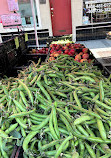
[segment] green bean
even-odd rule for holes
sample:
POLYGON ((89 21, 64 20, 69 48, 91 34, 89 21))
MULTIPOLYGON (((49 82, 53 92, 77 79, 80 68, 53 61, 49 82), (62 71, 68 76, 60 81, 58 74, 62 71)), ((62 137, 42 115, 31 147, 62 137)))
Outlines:
POLYGON ((85 123, 89 125, 92 124, 96 123, 96 121, 97 120, 93 119, 90 121, 86 121, 85 123))
POLYGON ((64 124, 65 124, 68 131, 69 132, 71 132, 72 134, 73 130, 70 124, 66 118, 61 114, 60 113, 60 118, 61 118, 64 124))
POLYGON ((78 77, 74 78, 74 81, 80 80, 80 79, 92 82, 93 83, 95 83, 95 80, 92 78, 88 76, 81 76, 83 77, 78 77))
POLYGON ((14 104, 23 112, 26 112, 26 110, 18 101, 13 99, 14 104))
POLYGON ((5 95, 0 99, 0 103, 3 103, 1 102, 5 101, 6 97, 6 95, 5 95))
POLYGON ((40 125, 33 125, 31 128, 31 130, 36 131, 34 130, 39 130, 45 126, 49 121, 49 117, 50 119, 49 115, 45 120, 42 121, 40 125))
POLYGON ((99 92, 93 99, 94 100, 98 100, 100 96, 99 92))
POLYGON ((64 134, 69 135, 69 132, 68 131, 64 129, 59 127, 60 128, 58 128, 60 132, 64 134))
POLYGON ((79 139, 79 143, 80 151, 80 156, 83 157, 84 156, 84 152, 85 148, 84 144, 81 139, 79 139))
MULTIPOLYGON (((7 153, 3 150, 3 148, 1 146, 1 151, 3 158, 9 158, 7 153)), ((1 145, 2 145, 2 144, 1 143, 1 145)))
POLYGON ((9 94, 7 89, 5 85, 2 85, 2 87, 6 96, 10 95, 9 94))
POLYGON ((106 132, 109 132, 110 131, 110 127, 109 127, 108 123, 104 123, 104 125, 106 132))
POLYGON ((30 118, 36 121, 42 122, 44 119, 45 118, 40 118, 33 115, 30 115, 30 118))
POLYGON ((30 85, 33 85, 36 81, 38 77, 38 74, 36 74, 36 75, 30 83, 30 85))
POLYGON ((100 101, 102 101, 103 103, 104 97, 104 92, 102 79, 99 84, 100 90, 100 101))
POLYGON ((104 101, 107 105, 111 106, 111 103, 108 98, 105 98, 104 101))
POLYGON ((23 122, 23 120, 19 118, 15 118, 15 119, 17 122, 17 124, 18 122, 20 126, 26 129, 27 129, 27 125, 23 122))
POLYGON ((111 110, 111 107, 110 107, 103 103, 98 100, 93 101, 98 105, 98 106, 103 107, 109 110, 111 110))
POLYGON ((87 75, 92 77, 96 77, 97 76, 93 73, 88 73, 84 72, 86 73, 80 72, 73 72, 74 74, 79 75, 85 75, 86 76, 87 75))
POLYGON ((57 118, 56 114, 57 116, 56 109, 54 106, 52 109, 52 115, 54 127, 57 137, 60 138, 60 133, 59 132, 57 120, 57 118))
POLYGON ((48 156, 54 156, 56 152, 56 150, 51 150, 53 151, 45 151, 45 155, 48 156))
POLYGON ((7 134, 8 134, 14 130, 18 125, 18 123, 16 123, 12 125, 4 132, 7 134))
POLYGON ((79 158, 79 153, 75 151, 74 152, 72 156, 72 158, 79 158))
POLYGON ((50 115, 49 126, 50 131, 54 138, 57 139, 58 139, 58 136, 56 132, 58 132, 58 129, 56 128, 57 126, 57 119, 56 122, 54 122, 56 130, 55 132, 55 129, 53 127, 53 121, 55 120, 52 120, 56 118, 53 118, 53 110, 50 115))
POLYGON ((92 158, 96 158, 96 153, 95 155, 94 151, 88 143, 85 143, 85 146, 89 153, 92 158))
POLYGON ((0 137, 2 137, 7 138, 8 136, 9 135, 0 129, 0 137))
POLYGON ((94 100, 88 97, 84 97, 87 99, 97 104, 98 106, 103 107, 109 110, 111 110, 111 107, 110 107, 98 100, 94 100))
POLYGON ((41 124, 41 121, 37 121, 37 120, 31 118, 31 122, 35 125, 37 125, 41 124))
POLYGON ((52 101, 50 96, 42 85, 40 81, 38 81, 36 82, 38 86, 46 97, 51 103, 52 101))
POLYGON ((13 113, 10 117, 9 115, 9 118, 15 118, 20 117, 27 116, 35 111, 35 109, 32 110, 27 112, 22 112, 14 114, 13 113))
POLYGON ((100 151, 98 150, 96 150, 96 157, 99 158, 100 156, 100 151))
POLYGON ((57 139, 59 140, 55 140, 51 142, 50 143, 45 145, 41 147, 41 150, 45 150, 53 146, 58 144, 60 142, 64 140, 62 139, 57 139))
MULTIPOLYGON (((69 141, 64 145, 63 152, 65 152, 69 146, 70 142, 69 141)), ((57 149, 61 146, 59 144, 59 147, 57 149)))
POLYGON ((82 116, 78 118, 74 121, 74 125, 77 125, 82 123, 88 120, 94 119, 93 118, 93 117, 86 115, 88 116, 82 116))
POLYGON ((79 141, 77 139, 75 142, 75 146, 76 148, 79 144, 79 141))
POLYGON ((102 154, 105 154, 105 152, 101 147, 101 146, 97 144, 96 146, 98 151, 99 150, 102 154))
POLYGON ((100 119, 97 119, 97 123, 100 134, 102 139, 105 140, 106 140, 106 133, 103 123, 100 119))
POLYGON ((70 104, 70 106, 71 106, 75 109, 88 114, 90 115, 98 118, 101 119, 101 117, 97 114, 91 111, 87 110, 83 108, 81 108, 77 106, 70 104))
POLYGON ((65 85, 70 88, 72 89, 76 89, 76 87, 69 84, 71 83, 65 81, 60 83, 64 85, 65 85))
POLYGON ((54 96, 56 95, 53 95, 52 91, 50 91, 48 86, 44 85, 44 86, 49 94, 52 98, 53 100, 57 101, 58 99, 54 96))
POLYGON ((34 140, 31 144, 30 149, 33 151, 34 146, 38 141, 39 140, 34 140))
POLYGON ((111 152, 110 154, 106 154, 98 158, 110 158, 111 156, 111 152))
POLYGON ((110 115, 103 110, 97 106, 95 106, 95 109, 100 113, 106 116, 108 116, 110 115))
POLYGON ((111 141, 108 139, 104 140, 106 141, 103 140, 99 137, 92 137, 90 136, 86 137, 85 135, 81 135, 79 134, 75 131, 73 131, 73 135, 74 135, 79 138, 84 139, 85 139, 91 142, 102 143, 111 144, 111 141))
POLYGON ((86 131, 81 125, 77 125, 77 129, 83 134, 88 137, 89 135, 86 131))
POLYGON ((20 90, 20 95, 22 100, 26 107, 30 107, 29 106, 25 97, 25 94, 21 91, 20 90))
POLYGON ((94 92, 89 92, 92 98, 96 97, 95 96, 94 92))
POLYGON ((23 127, 21 125, 20 129, 21 127, 21 133, 24 138, 26 137, 26 133, 23 127))
POLYGON ((101 147, 105 154, 106 153, 108 154, 111 153, 111 150, 107 144, 100 144, 101 147))
POLYGON ((72 117, 70 114, 67 106, 65 106, 65 111, 68 116, 69 114, 69 117, 72 117))
POLYGON ((63 115, 70 121, 71 121, 71 119, 69 115, 61 110, 60 108, 57 108, 57 111, 63 115))
POLYGON ((87 126, 89 125, 86 125, 86 130, 89 135, 93 137, 95 137, 95 135, 92 130, 87 126))
POLYGON ((55 94, 62 97, 67 98, 67 95, 61 92, 57 91, 54 91, 56 92, 52 92, 55 94))
POLYGON ((26 152, 28 149, 28 145, 30 141, 39 131, 35 130, 37 131, 33 131, 29 133, 26 137, 23 142, 23 150, 26 152))
POLYGON ((33 106, 33 96, 30 90, 29 89, 21 80, 17 79, 20 84, 26 91, 27 92, 33 106))
POLYGON ((74 91, 74 97, 76 102, 79 107, 83 107, 82 106, 78 98, 76 91, 74 91))
POLYGON ((64 146, 69 140, 73 139, 73 136, 70 136, 68 137, 62 142, 55 155, 55 158, 59 158, 58 157, 62 151, 64 146))

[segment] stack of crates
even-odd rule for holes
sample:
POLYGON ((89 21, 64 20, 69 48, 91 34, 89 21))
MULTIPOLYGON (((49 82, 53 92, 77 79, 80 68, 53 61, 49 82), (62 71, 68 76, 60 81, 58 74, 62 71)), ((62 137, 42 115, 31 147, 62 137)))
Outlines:
POLYGON ((7 66, 8 62, 7 55, 5 51, 4 50, 4 45, 2 44, 0 44, 0 76, 2 76, 6 73, 7 69, 7 67, 8 65, 7 66))

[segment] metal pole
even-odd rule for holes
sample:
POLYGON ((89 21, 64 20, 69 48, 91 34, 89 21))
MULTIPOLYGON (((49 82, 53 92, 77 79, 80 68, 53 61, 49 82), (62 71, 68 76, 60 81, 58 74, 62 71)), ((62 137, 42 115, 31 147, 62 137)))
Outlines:
POLYGON ((4 42, 2 41, 2 37, 0 33, 0 43, 4 42))
POLYGON ((33 0, 30 0, 31 4, 32 13, 34 24, 35 36, 36 41, 36 45, 39 49, 39 45, 37 33, 36 22, 36 18, 34 5, 33 0))
POLYGON ((92 6, 92 1, 91 4, 91 24, 92 22, 92 9, 93 11, 92 6))

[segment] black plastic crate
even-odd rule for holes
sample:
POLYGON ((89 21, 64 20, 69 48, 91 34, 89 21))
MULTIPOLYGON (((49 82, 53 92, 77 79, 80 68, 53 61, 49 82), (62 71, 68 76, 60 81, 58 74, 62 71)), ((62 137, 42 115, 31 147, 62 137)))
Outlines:
POLYGON ((17 53, 16 49, 13 49, 9 51, 8 50, 7 55, 8 62, 12 67, 17 61, 17 53))
POLYGON ((16 49, 14 38, 12 39, 11 39, 3 43, 4 47, 4 51, 7 52, 13 49, 16 49))
POLYGON ((0 76, 3 76, 6 72, 8 67, 7 62, 7 56, 2 54, 0 54, 0 76))
POLYGON ((8 61, 6 52, 4 50, 5 47, 4 44, 0 44, 0 76, 2 76, 6 73, 8 65, 8 61))
MULTIPOLYGON (((27 60, 32 60, 36 63, 37 63, 39 58, 41 58, 41 62, 44 62, 46 60, 47 56, 49 53, 49 48, 48 47, 43 47, 45 48, 48 48, 48 54, 43 54, 31 53, 29 52, 33 49, 37 49, 39 48, 35 46, 31 47, 29 47, 26 55, 27 60)), ((38 47, 40 48, 38 49, 44 48, 42 47, 38 47)))
POLYGON ((21 51, 23 51, 27 49, 27 45, 25 41, 25 34, 22 34, 18 36, 19 43, 19 47, 21 51))

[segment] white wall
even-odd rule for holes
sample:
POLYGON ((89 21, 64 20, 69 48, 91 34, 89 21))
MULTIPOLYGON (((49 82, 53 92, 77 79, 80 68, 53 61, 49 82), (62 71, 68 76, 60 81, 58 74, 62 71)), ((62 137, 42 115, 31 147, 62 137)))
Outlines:
POLYGON ((74 42, 76 39, 76 26, 78 26, 82 25, 83 11, 83 0, 71 0, 71 5, 72 19, 72 26, 73 40, 74 42))
MULTIPOLYGON (((50 8, 49 0, 46 0, 46 4, 40 4, 39 0, 36 0, 37 10, 40 10, 38 11, 39 13, 38 12, 39 16, 38 14, 39 17, 40 27, 36 29, 49 29, 49 35, 51 36, 53 35, 52 30, 52 25, 51 21, 50 8), (39 6, 39 9, 38 8, 39 6)), ((75 27, 81 25, 82 25, 83 11, 83 0, 71 0, 71 4, 72 20, 72 26, 73 40, 75 40, 76 36, 75 27)), ((18 30, 16 29, 3 29, 0 25, 0 32, 15 32, 18 30)), ((29 29, 28 27, 23 29, 26 31, 29 30, 34 30, 34 29, 31 25, 29 29)))
MULTIPOLYGON (((53 35, 52 32, 52 26, 51 22, 50 9, 49 0, 46 0, 46 4, 40 4, 39 0, 36 0, 37 9, 38 11, 38 15, 39 17, 38 18, 40 26, 36 28, 39 30, 40 29, 49 29, 49 35, 52 36, 53 35)), ((0 28, 0 33, 13 32, 17 32, 17 29, 8 29, 10 28, 4 29, 1 25, 0 28)), ((27 26, 29 25, 26 26, 28 27, 24 27, 24 31, 30 30, 34 30, 34 26, 33 28, 32 25, 27 26)), ((28 11, 31 12, 31 11, 32 10, 28 11)))
POLYGON ((42 29, 49 29, 49 35, 52 36, 53 35, 52 30, 51 16, 50 13, 50 7, 49 0, 46 0, 46 4, 39 4, 40 8, 40 12, 41 22, 42 29))

